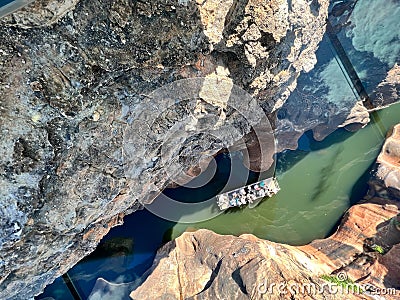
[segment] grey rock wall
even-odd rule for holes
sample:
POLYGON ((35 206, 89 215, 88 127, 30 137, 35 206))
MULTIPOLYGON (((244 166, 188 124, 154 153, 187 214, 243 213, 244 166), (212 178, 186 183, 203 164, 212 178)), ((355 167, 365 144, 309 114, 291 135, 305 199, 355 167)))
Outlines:
MULTIPOLYGON (((275 126, 275 114, 296 87, 296 80, 300 73, 310 71, 316 62, 315 52, 324 34, 328 8, 328 0, 264 1, 259 0, 239 1, 234 0, 214 1, 105 1, 99 0, 65 1, 43 0, 1 20, 0 41, 0 188, 0 299, 26 299, 36 294, 93 250, 101 238, 111 227, 121 223, 123 215, 134 211, 140 207, 138 200, 152 200, 143 187, 154 185, 164 186, 168 183, 162 175, 168 165, 156 165, 147 172, 140 172, 140 181, 125 177, 122 152, 125 131, 134 117, 146 112, 144 103, 147 95, 157 88, 180 79, 206 76, 214 73, 227 77, 250 94, 275 126)), ((200 135, 181 147, 182 159, 195 152, 195 144, 201 144, 210 156, 219 150, 217 146, 200 135)), ((165 117, 160 126, 179 125, 179 121, 165 117)), ((167 103, 154 98, 154 104, 163 112, 167 103)), ((237 116, 227 114, 225 122, 240 125, 234 121, 237 116)), ((248 133, 250 129, 244 125, 242 135, 248 133)), ((199 162, 191 159, 188 166, 199 162)))

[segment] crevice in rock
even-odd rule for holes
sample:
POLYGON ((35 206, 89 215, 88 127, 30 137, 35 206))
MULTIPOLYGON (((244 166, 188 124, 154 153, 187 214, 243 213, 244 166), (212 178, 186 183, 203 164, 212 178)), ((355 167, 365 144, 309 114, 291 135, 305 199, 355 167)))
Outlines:
POLYGON ((217 263, 215 267, 212 271, 210 278, 205 285, 202 291, 197 294, 198 295, 204 292, 210 288, 214 281, 216 279, 221 267, 223 260, 224 259, 220 259, 217 263))

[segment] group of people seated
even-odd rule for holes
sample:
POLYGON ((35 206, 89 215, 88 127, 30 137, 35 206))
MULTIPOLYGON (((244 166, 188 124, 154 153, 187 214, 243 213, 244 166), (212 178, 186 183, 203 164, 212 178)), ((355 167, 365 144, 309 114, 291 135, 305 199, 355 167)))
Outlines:
POLYGON ((238 190, 236 190, 230 193, 223 194, 218 197, 218 204, 221 209, 226 209, 226 208, 239 206, 251 203, 255 200, 267 196, 271 196, 274 192, 265 184, 264 180, 256 184, 247 186, 238 190))

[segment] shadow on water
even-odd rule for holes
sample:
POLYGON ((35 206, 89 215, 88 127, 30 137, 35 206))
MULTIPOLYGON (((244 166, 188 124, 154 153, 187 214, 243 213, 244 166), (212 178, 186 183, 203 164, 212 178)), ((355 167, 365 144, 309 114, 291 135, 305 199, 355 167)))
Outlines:
MULTIPOLYGON (((371 177, 371 173, 375 165, 374 161, 359 178, 355 183, 351 191, 349 202, 349 207, 351 207, 356 204, 363 200, 364 198, 367 194, 369 186, 368 187, 368 182, 371 177)), ((336 223, 332 226, 331 230, 328 232, 326 236, 330 236, 336 232, 342 221, 342 218, 339 218, 336 223)))
POLYGON ((229 214, 238 213, 242 212, 245 208, 244 206, 241 206, 237 207, 232 207, 226 210, 225 210, 223 214, 229 214))
POLYGON ((70 270, 68 273, 80 295, 83 299, 87 299, 96 283, 98 278, 102 278, 107 281, 120 283, 125 282, 136 282, 151 266, 158 248, 170 240, 171 236, 171 230, 176 223, 161 219, 146 210, 140 210, 124 218, 124 225, 112 228, 108 234, 103 238, 94 252, 82 260, 70 270))
POLYGON ((172 240, 173 227, 172 227, 168 229, 167 229, 163 235, 162 240, 162 244, 164 244, 172 240))
MULTIPOLYGON (((311 151, 315 151, 324 149, 329 147, 335 144, 339 144, 342 143, 353 135, 354 133, 341 128, 339 128, 332 133, 323 140, 319 141, 315 140, 311 135, 312 141, 310 144, 310 147, 311 151)), ((307 134, 311 134, 308 131, 307 134)))
POLYGON ((339 163, 338 159, 341 153, 342 153, 344 149, 343 145, 340 145, 335 151, 332 156, 327 163, 321 170, 321 171, 318 183, 316 187, 316 189, 311 196, 311 201, 317 201, 320 197, 324 195, 325 191, 327 190, 331 183, 331 177, 334 169, 337 163, 339 163))
POLYGON ((353 187, 350 198, 350 205, 352 206, 356 204, 362 200, 366 195, 368 191, 369 185, 368 187, 368 182, 371 177, 371 173, 375 165, 375 162, 373 162, 356 182, 353 187))
MULTIPOLYGON (((281 174, 288 171, 303 159, 311 152, 325 149, 330 147, 335 144, 343 143, 347 139, 351 137, 354 133, 341 128, 332 133, 322 141, 318 141, 314 139, 312 130, 306 131, 300 138, 298 144, 298 148, 295 150, 287 150, 277 154, 277 168, 276 173, 281 174)), ((340 156, 338 152, 336 156, 340 156)))
POLYGON ((306 157, 309 152, 298 150, 288 150, 286 151, 278 154, 277 157, 277 161, 276 172, 277 174, 281 174, 288 171, 304 158, 306 157))
MULTIPOLYGON (((145 280, 146 272, 152 265, 157 249, 172 239, 173 228, 177 223, 160 218, 147 210, 143 209, 125 217, 123 226, 113 227, 108 234, 103 238, 94 252, 83 259, 68 272, 77 292, 84 299, 88 298, 99 278, 103 278, 107 282, 131 282, 133 286, 138 284, 139 280, 145 280)), ((168 188, 163 191, 164 195, 179 202, 188 203, 200 202, 212 198, 225 187, 231 175, 232 159, 229 154, 221 153, 215 157, 216 166, 215 170, 211 168, 211 172, 215 173, 209 179, 206 171, 197 177, 193 181, 205 174, 208 183, 198 187, 184 187, 168 188)), ((243 182, 257 180, 259 173, 249 172, 247 178, 242 178, 243 182)), ((235 165, 240 156, 235 156, 235 165)), ((44 295, 52 294, 48 289, 44 295)), ((228 213, 233 213, 237 209, 233 209, 228 213)))

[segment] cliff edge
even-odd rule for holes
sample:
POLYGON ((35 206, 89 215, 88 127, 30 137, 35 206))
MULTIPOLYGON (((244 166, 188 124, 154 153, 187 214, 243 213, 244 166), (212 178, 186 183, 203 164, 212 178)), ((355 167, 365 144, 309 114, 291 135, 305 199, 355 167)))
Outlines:
MULTIPOLYGON (((40 293, 45 286, 64 273, 93 250, 110 228, 123 222, 123 216, 139 209, 144 201, 152 202, 156 195, 145 188, 156 186, 163 188, 169 184, 167 173, 179 173, 172 160, 183 161, 188 168, 197 166, 206 158, 221 150, 220 142, 205 135, 196 135, 179 144, 170 153, 170 160, 162 161, 160 152, 152 157, 147 145, 138 140, 133 145, 139 149, 136 159, 141 162, 141 168, 132 165, 132 175, 128 178, 125 173, 123 155, 124 134, 129 126, 139 136, 185 125, 180 121, 183 113, 191 114, 180 106, 168 107, 169 102, 147 97, 155 90, 178 80, 217 75, 223 76, 248 93, 260 109, 244 111, 248 116, 260 111, 267 116, 274 128, 278 113, 296 87, 300 75, 311 71, 317 62, 315 54, 324 35, 329 4, 329 0, 221 1, 157 0, 151 1, 107 0, 38 0, 23 9, 0 20, 0 146, 0 299, 26 299, 40 293), (136 116, 147 115, 149 106, 145 102, 160 112, 156 122, 132 128, 136 116)), ((359 117, 351 119, 353 104, 319 100, 317 104, 312 96, 291 102, 283 115, 293 118, 281 125, 279 131, 282 135, 280 149, 297 145, 297 139, 305 130, 316 129, 320 139, 345 121, 366 123, 369 119, 365 107, 357 106, 355 112, 359 117)), ((224 111, 220 129, 228 124, 239 133, 234 139, 250 138, 251 126, 240 121, 236 112, 224 111)), ((398 69, 396 65, 377 91, 377 95, 395 94, 391 100, 398 100, 398 69)), ((349 12, 343 10, 336 14, 340 20, 349 12)), ((331 76, 330 70, 326 70, 318 76, 331 76)), ((223 142, 229 146, 237 141, 231 139, 223 142)), ((330 83, 321 86, 325 92, 330 83)))
POLYGON ((168 243, 159 250, 151 268, 144 277, 144 283, 129 294, 132 299, 316 299, 377 299, 381 296, 387 299, 400 299, 400 202, 389 199, 399 191, 398 187, 400 166, 400 146, 399 124, 390 132, 377 161, 375 173, 370 182, 371 188, 366 199, 350 208, 345 214, 336 232, 328 238, 314 241, 304 246, 291 246, 260 239, 252 235, 246 234, 238 237, 219 235, 208 230, 198 230, 194 232, 186 232, 175 240, 168 243))

